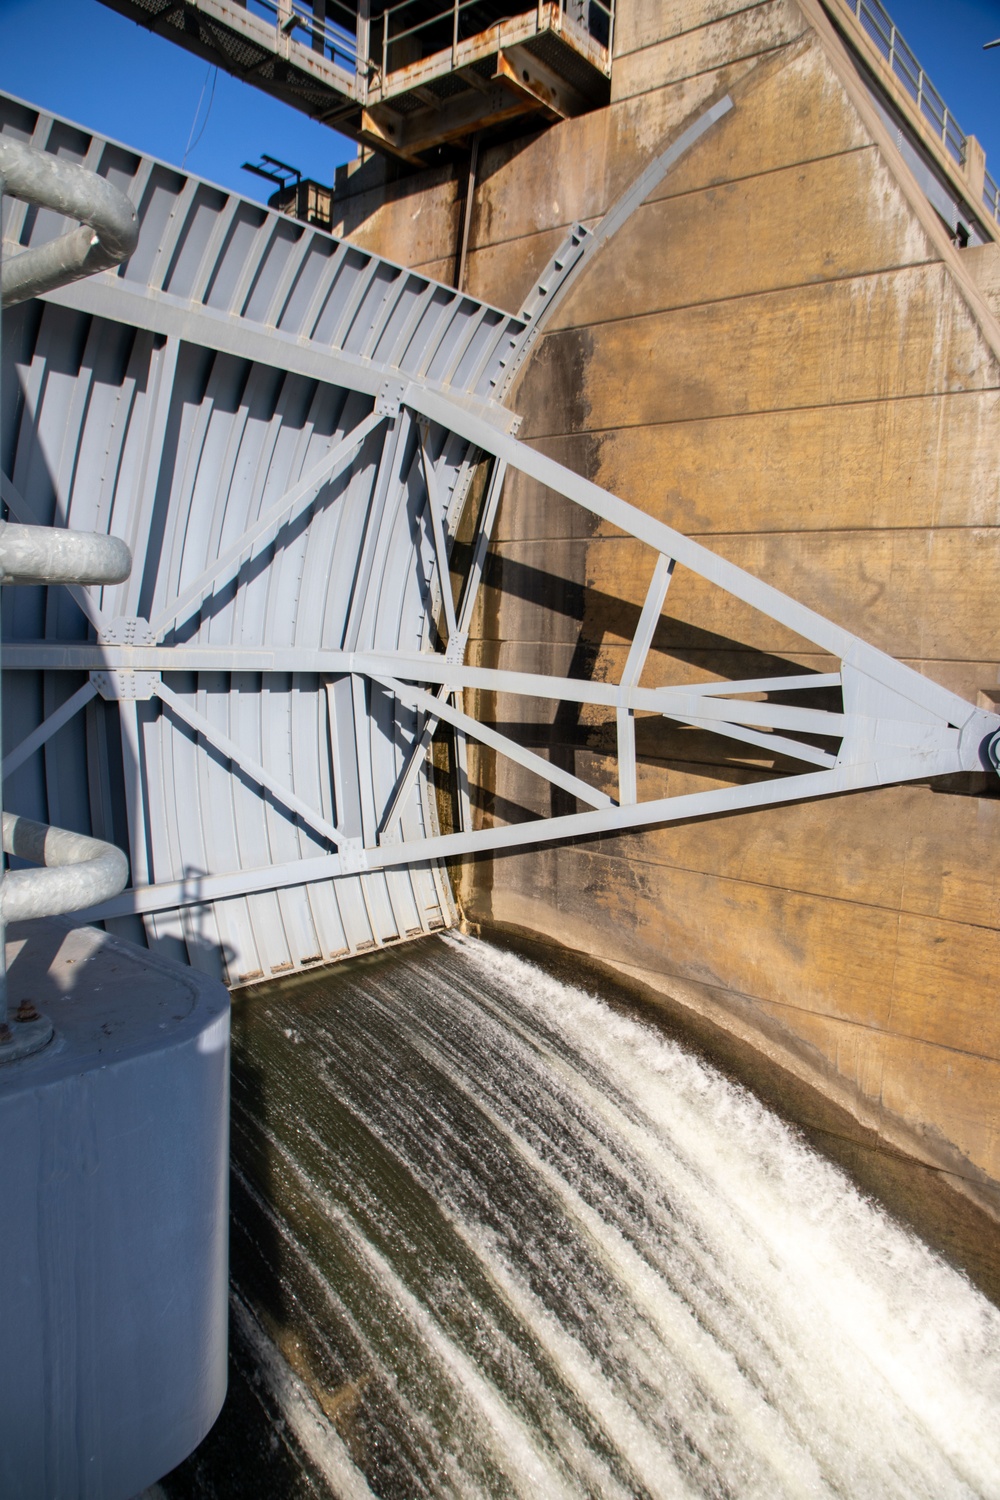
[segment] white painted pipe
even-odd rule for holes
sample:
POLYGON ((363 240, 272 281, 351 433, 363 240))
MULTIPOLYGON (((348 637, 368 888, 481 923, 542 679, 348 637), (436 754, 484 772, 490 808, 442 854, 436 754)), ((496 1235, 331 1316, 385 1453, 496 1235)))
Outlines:
POLYGON ((132 561, 129 548, 121 539, 101 534, 5 522, 0 522, 0 584, 51 584, 55 583, 110 584, 121 582, 129 576, 132 561))
POLYGON ((138 222, 134 206, 124 194, 105 179, 75 163, 60 159, 28 144, 0 136, 0 192, 52 210, 68 218, 81 221, 81 226, 57 239, 7 259, 0 274, 3 308, 118 264, 131 255, 138 240, 138 222))
POLYGON ((128 877, 128 862, 122 850, 101 840, 42 824, 4 811, 2 818, 3 851, 43 867, 39 869, 8 871, 0 887, 0 908, 3 922, 69 913, 118 895, 125 887, 128 877))

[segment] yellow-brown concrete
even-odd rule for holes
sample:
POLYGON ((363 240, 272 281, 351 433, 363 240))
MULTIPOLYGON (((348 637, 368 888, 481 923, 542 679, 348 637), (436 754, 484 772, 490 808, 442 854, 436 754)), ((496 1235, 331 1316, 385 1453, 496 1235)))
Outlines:
MULTIPOLYGON (((991 253, 961 259, 915 186, 852 74, 843 45, 814 0, 621 0, 610 107, 483 155, 468 262, 469 290, 516 309, 570 222, 594 222, 672 134, 724 89, 736 104, 592 262, 530 358, 513 398, 529 441, 971 699, 1000 683, 1000 331, 991 308, 998 276, 991 253)), ((1000 1017, 995 978, 1000 957, 1000 799, 984 777, 942 787, 913 785, 477 861, 462 871, 460 895, 471 920, 508 924, 580 949, 761 1049, 838 1101, 879 1142, 911 1153, 1000 1211, 1000 1017)), ((621 670, 653 564, 638 545, 520 480, 505 498, 473 650, 482 662, 532 670, 583 668, 611 678, 621 670)), ((677 573, 642 682, 771 670, 776 660, 825 667, 812 648, 700 580, 677 573)), ((460 189, 445 171, 389 201, 374 188, 348 205, 354 235, 394 258, 450 274, 460 189)), ((774 758, 756 751, 734 761, 712 738, 639 720, 640 796, 769 774, 774 758)), ((567 767, 614 791, 614 725, 544 703, 529 711, 502 700, 479 705, 504 724, 520 716, 525 732, 567 767)), ((550 805, 551 793, 514 766, 473 757, 483 817, 550 805)))

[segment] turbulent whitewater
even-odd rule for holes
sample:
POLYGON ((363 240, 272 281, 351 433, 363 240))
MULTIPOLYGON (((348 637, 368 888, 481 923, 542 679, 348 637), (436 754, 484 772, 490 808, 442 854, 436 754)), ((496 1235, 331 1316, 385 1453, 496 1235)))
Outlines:
POLYGON ((750 1096, 657 1033, 521 960, 474 939, 432 939, 236 1002, 234 1082, 234 1382, 218 1434, 174 1482, 170 1493, 256 1493, 303 1495, 598 1497, 919 1497, 1000 1496, 1000 1313, 960 1276, 883 1215, 750 1096))

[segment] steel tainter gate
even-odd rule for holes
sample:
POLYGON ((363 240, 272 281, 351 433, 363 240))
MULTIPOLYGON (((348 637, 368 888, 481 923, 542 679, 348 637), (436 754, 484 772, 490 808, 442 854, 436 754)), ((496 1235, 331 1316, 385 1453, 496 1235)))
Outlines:
MULTIPOLYGON (((1 99, 2 131, 94 168, 128 194, 140 213, 139 245, 128 264, 13 311, 5 331, 3 497, 14 519, 54 521, 123 537, 138 559, 129 582, 97 591, 41 589, 5 602, 9 799, 21 810, 122 843, 131 855, 131 886, 88 916, 238 984, 418 934, 454 919, 441 860, 472 852, 718 813, 988 766, 1000 722, 853 635, 517 440, 503 400, 550 308, 679 155, 732 106, 726 98, 684 130, 592 232, 577 224, 516 318, 6 97, 1 99), (466 643, 505 476, 512 470, 647 543, 652 578, 620 683, 504 672, 465 665, 466 643), (831 655, 831 670, 748 681, 648 682, 647 656, 671 581, 687 569, 831 655), (637 800, 635 715, 655 715, 772 753, 780 769, 767 780, 654 801, 637 800), (617 785, 594 786, 473 715, 475 695, 500 693, 602 706, 616 721, 617 785), (533 770, 579 810, 506 826, 475 827, 467 777, 468 738, 533 770), (455 828, 439 830, 427 751, 439 724, 451 731, 455 828), (801 702, 822 688, 829 707, 801 702)), ((4 213, 5 244, 40 244, 65 226, 12 208, 4 213)))

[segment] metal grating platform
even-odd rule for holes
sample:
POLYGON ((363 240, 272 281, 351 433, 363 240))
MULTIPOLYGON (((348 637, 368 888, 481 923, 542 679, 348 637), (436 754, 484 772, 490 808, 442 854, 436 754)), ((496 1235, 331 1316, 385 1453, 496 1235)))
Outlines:
POLYGON ((342 0, 103 0, 110 8, 317 119, 378 150, 414 163, 439 146, 467 141, 472 135, 527 116, 553 121, 608 102, 616 0, 548 0, 526 9, 500 0, 376 0, 372 5, 342 0))

